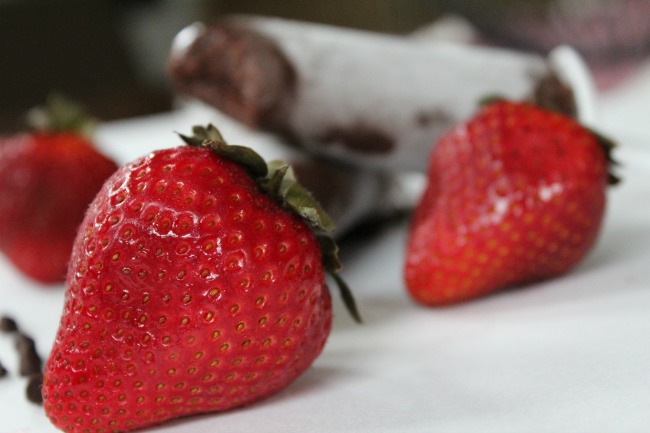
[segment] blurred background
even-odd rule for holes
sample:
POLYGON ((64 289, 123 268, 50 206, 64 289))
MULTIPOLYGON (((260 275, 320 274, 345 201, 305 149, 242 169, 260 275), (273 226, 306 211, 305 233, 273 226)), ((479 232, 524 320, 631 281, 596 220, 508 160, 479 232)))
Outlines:
POLYGON ((180 29, 197 20, 209 22, 229 13, 247 13, 277 16, 389 33, 406 34, 444 21, 455 36, 475 42, 506 46, 543 53, 562 42, 569 42, 585 55, 597 73, 598 85, 604 88, 614 85, 646 58, 650 44, 650 0, 331 0, 326 2, 292 0, 0 0, 0 133, 22 128, 22 116, 27 109, 42 102, 51 91, 60 91, 83 103, 91 113, 104 120, 132 117, 169 110, 174 100, 166 77, 166 60, 171 40, 180 29))

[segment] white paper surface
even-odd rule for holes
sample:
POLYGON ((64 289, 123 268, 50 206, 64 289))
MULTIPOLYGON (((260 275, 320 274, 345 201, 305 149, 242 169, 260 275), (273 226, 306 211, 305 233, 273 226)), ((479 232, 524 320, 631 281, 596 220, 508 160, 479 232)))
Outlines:
MULTIPOLYGON (((650 126, 636 124, 629 136, 623 119, 615 114, 629 112, 635 103, 642 109, 647 98, 627 90, 601 102, 613 121, 604 125, 624 137, 616 154, 622 165, 623 184, 610 190, 606 223, 595 251, 576 269, 566 276, 449 308, 430 309, 416 305, 406 295, 401 276, 406 226, 396 226, 375 238, 343 251, 344 275, 354 291, 366 324, 358 326, 349 319, 336 295, 334 329, 325 350, 313 367, 286 390, 258 404, 231 412, 187 418, 144 430, 149 433, 228 433, 323 432, 372 433, 395 432, 418 433, 596 432, 643 433, 650 431, 650 269, 650 126)), ((63 300, 63 286, 43 287, 23 278, 0 256, 0 313, 14 316, 28 333, 32 334, 42 355, 47 355, 54 338, 63 300)), ((205 113, 186 110, 175 113, 106 124, 97 135, 104 150, 122 163, 157 148, 176 145, 179 141, 172 131, 189 132, 190 125, 216 120, 201 118, 205 113)), ((10 371, 10 376, 0 380, 0 433, 53 433, 57 431, 46 418, 41 408, 24 400, 25 380, 16 376, 17 361, 11 338, 0 334, 0 359, 10 371)), ((229 141, 252 146, 267 139, 216 118, 229 141)))

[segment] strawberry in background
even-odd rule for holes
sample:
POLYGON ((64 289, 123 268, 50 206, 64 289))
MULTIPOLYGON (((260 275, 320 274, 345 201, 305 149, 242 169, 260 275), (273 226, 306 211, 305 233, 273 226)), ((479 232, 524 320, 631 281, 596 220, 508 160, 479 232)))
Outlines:
POLYGON ((499 101, 486 105, 475 117, 453 129, 437 142, 430 159, 427 187, 415 211, 411 225, 404 272, 408 291, 420 303, 437 306, 470 300, 504 288, 558 276, 575 267, 593 248, 601 228, 605 211, 607 186, 619 180, 610 173, 612 143, 582 126, 571 118, 524 103, 499 101))
POLYGON ((89 204, 100 189, 105 180, 117 169, 116 163, 97 151, 89 137, 93 122, 85 116, 79 107, 60 97, 51 97, 46 107, 36 109, 30 112, 29 120, 32 126, 32 130, 0 138, 0 250, 22 273, 41 283, 50 284, 63 282, 77 229, 89 204))

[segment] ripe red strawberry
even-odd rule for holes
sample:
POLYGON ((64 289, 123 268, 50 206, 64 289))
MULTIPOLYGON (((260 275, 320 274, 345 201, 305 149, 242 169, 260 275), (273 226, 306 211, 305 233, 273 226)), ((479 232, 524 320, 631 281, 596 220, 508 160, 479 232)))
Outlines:
POLYGON ((118 168, 115 163, 97 151, 90 140, 76 129, 80 124, 71 125, 67 120, 78 120, 76 113, 74 118, 55 119, 57 130, 28 132, 0 138, 0 241, 0 249, 18 269, 28 276, 42 283, 64 282, 68 262, 78 227, 88 206, 105 181, 118 168))
POLYGON ((523 103, 500 101, 484 107, 474 118, 454 129, 440 139, 431 155, 427 187, 416 209, 410 230, 405 267, 405 278, 408 289, 414 299, 424 304, 441 305, 472 299, 503 288, 559 275, 574 267, 592 248, 599 232, 604 215, 606 185, 615 179, 609 173, 611 143, 589 131, 570 118, 523 103))
POLYGON ((225 410, 263 399, 288 385, 311 365, 323 348, 331 328, 331 304, 323 273, 335 270, 336 259, 325 247, 333 245, 312 229, 328 229, 329 221, 287 173, 287 166, 268 167, 260 157, 242 147, 225 145, 215 128, 195 129, 198 138, 185 138, 191 146, 156 151, 123 167, 108 180, 89 209, 74 246, 67 282, 66 300, 58 334, 45 370, 43 391, 45 411, 55 425, 66 432, 120 432, 141 428, 185 415, 225 410), (328 261, 324 268, 322 253, 328 261))

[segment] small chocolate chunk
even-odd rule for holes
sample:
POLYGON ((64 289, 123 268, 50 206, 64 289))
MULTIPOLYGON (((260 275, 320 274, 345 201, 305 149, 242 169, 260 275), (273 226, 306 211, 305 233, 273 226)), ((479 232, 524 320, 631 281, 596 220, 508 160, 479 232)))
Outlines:
POLYGON ((26 388, 26 396, 29 401, 36 404, 43 404, 42 390, 43 380, 43 376, 40 372, 29 376, 26 388))
POLYGON ((8 373, 5 367, 0 362, 0 378, 7 376, 7 372, 8 373))
POLYGON ((21 333, 16 336, 16 348, 18 352, 20 365, 19 366, 19 374, 24 377, 27 377, 33 374, 41 373, 42 361, 37 352, 34 340, 30 337, 21 333))
POLYGON ((12 318, 7 316, 4 316, 0 317, 0 331, 4 333, 12 333, 18 331, 18 327, 16 321, 12 318))

